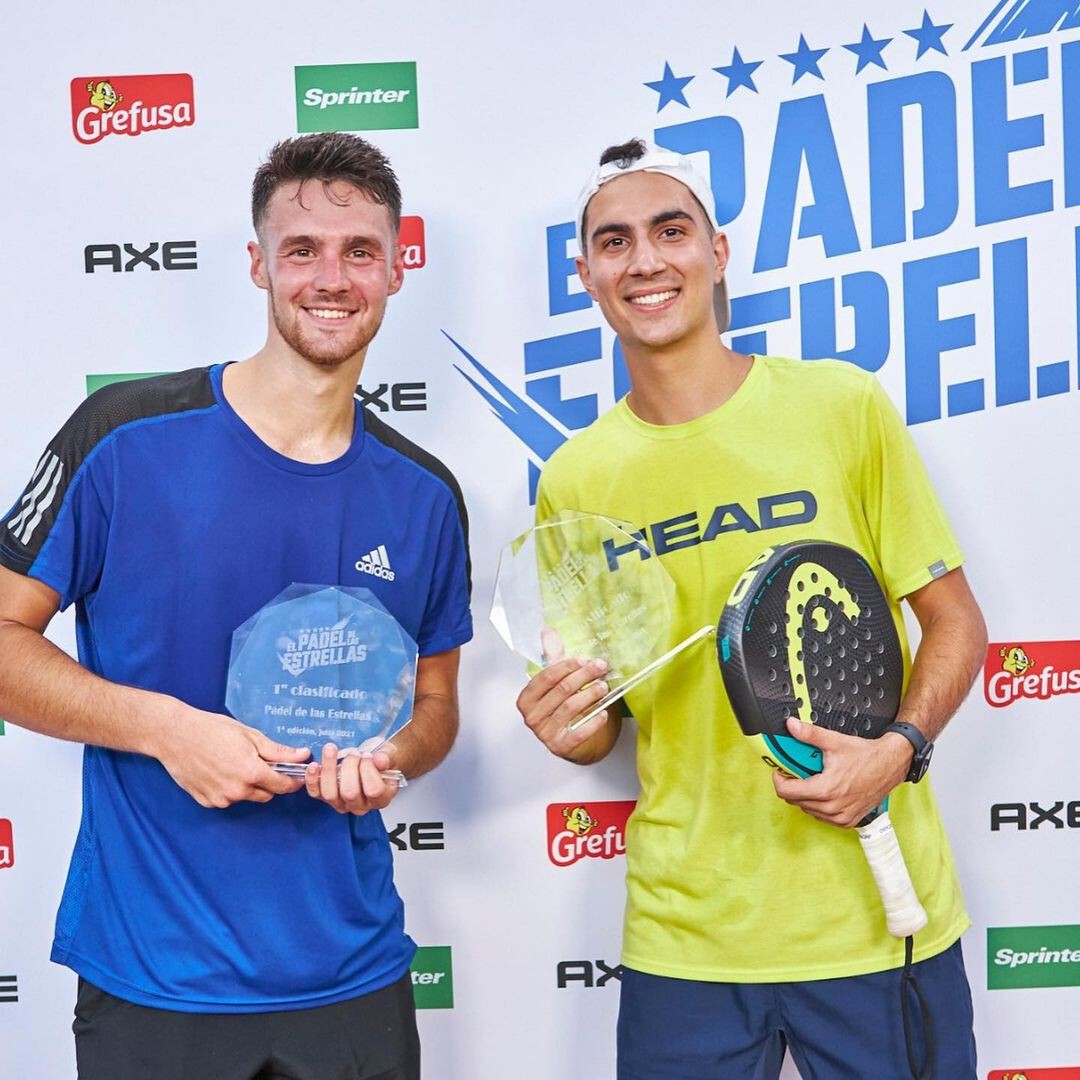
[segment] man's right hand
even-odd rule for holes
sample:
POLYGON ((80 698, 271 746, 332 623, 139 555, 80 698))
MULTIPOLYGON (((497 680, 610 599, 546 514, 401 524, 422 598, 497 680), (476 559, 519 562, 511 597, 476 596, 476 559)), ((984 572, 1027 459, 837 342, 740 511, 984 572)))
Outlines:
POLYGON ((605 661, 565 658, 554 661, 533 677, 517 699, 517 707, 530 730, 555 755, 580 764, 587 764, 599 760, 609 752, 619 733, 620 724, 614 706, 601 713, 574 731, 569 731, 569 724, 587 712, 608 693, 608 686, 603 677, 608 670, 605 661))
POLYGON ((202 711, 174 701, 171 719, 160 730, 152 751, 179 786, 201 805, 208 808, 224 808, 241 801, 265 803, 275 796, 295 792, 304 786, 305 778, 282 775, 271 768, 269 762, 304 762, 310 757, 310 751, 279 744, 258 731, 224 715, 202 711))

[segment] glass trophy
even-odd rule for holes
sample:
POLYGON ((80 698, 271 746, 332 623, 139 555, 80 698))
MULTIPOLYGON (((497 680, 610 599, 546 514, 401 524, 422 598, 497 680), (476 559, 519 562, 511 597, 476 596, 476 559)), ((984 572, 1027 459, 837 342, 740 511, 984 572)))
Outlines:
POLYGON ((568 725, 573 731, 623 696, 686 648, 716 631, 710 623, 672 647, 671 641, 676 589, 673 580, 633 527, 599 515, 564 510, 522 534, 504 548, 500 560, 490 618, 502 639, 535 670, 568 655, 606 661, 609 692, 587 713, 568 725))
MULTIPOLYGON (((351 753, 374 751, 412 719, 418 650, 416 644, 368 588, 360 587, 293 584, 256 612, 233 633, 225 704, 233 717, 285 745, 310 749, 315 762, 326 743, 339 747, 339 758, 351 753)), ((274 770, 290 775, 304 775, 308 763, 275 763, 274 770)), ((397 769, 383 772, 384 779, 404 787, 405 778, 397 769)))

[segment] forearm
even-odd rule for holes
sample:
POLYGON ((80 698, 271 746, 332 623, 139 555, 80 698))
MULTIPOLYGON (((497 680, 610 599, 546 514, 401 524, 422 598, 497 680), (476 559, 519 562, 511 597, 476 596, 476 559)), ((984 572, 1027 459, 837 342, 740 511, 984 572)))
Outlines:
POLYGON ((929 618, 922 626, 922 638, 915 657, 907 691, 896 719, 915 725, 928 740, 936 740, 967 695, 984 661, 987 642, 986 628, 978 607, 946 611, 929 618))
POLYGON ((156 734, 169 722, 174 701, 164 695, 115 684, 88 671, 34 629, 12 621, 0 620, 0 714, 15 724, 51 737, 153 755, 156 734))
POLYGON ((459 711, 456 695, 433 692, 416 697, 412 721, 391 739, 395 748, 394 765, 412 779, 435 768, 448 754, 455 740, 459 725, 459 711))

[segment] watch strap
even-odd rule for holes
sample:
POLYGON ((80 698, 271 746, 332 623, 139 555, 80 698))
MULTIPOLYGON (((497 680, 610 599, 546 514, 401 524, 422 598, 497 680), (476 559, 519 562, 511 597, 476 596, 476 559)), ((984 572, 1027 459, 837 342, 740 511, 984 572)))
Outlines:
POLYGON ((892 731, 901 735, 910 742, 914 750, 914 754, 909 772, 906 778, 908 782, 915 783, 919 782, 927 771, 934 744, 925 738, 921 731, 913 725, 902 721, 895 721, 888 726, 883 733, 892 731))

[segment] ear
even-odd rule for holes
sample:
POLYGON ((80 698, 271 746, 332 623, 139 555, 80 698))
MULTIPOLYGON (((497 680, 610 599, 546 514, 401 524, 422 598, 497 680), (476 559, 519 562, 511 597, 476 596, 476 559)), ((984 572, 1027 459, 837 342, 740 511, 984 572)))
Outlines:
POLYGON ((246 245, 251 260, 250 275, 253 282, 260 289, 269 290, 270 284, 264 254, 259 241, 251 241, 246 245))
POLYGON ((716 268, 714 277, 715 283, 719 283, 723 277, 729 257, 729 244, 725 232, 717 231, 713 238, 713 249, 716 262, 716 268))
POLYGON ((395 243, 393 256, 390 265, 390 274, 387 291, 387 296, 395 294, 401 289, 404 279, 404 247, 399 243, 395 243))
POLYGON ((576 269, 580 279, 584 286, 586 291, 593 300, 597 299, 596 293, 593 286, 587 259, 582 256, 578 256, 575 260, 576 269))

